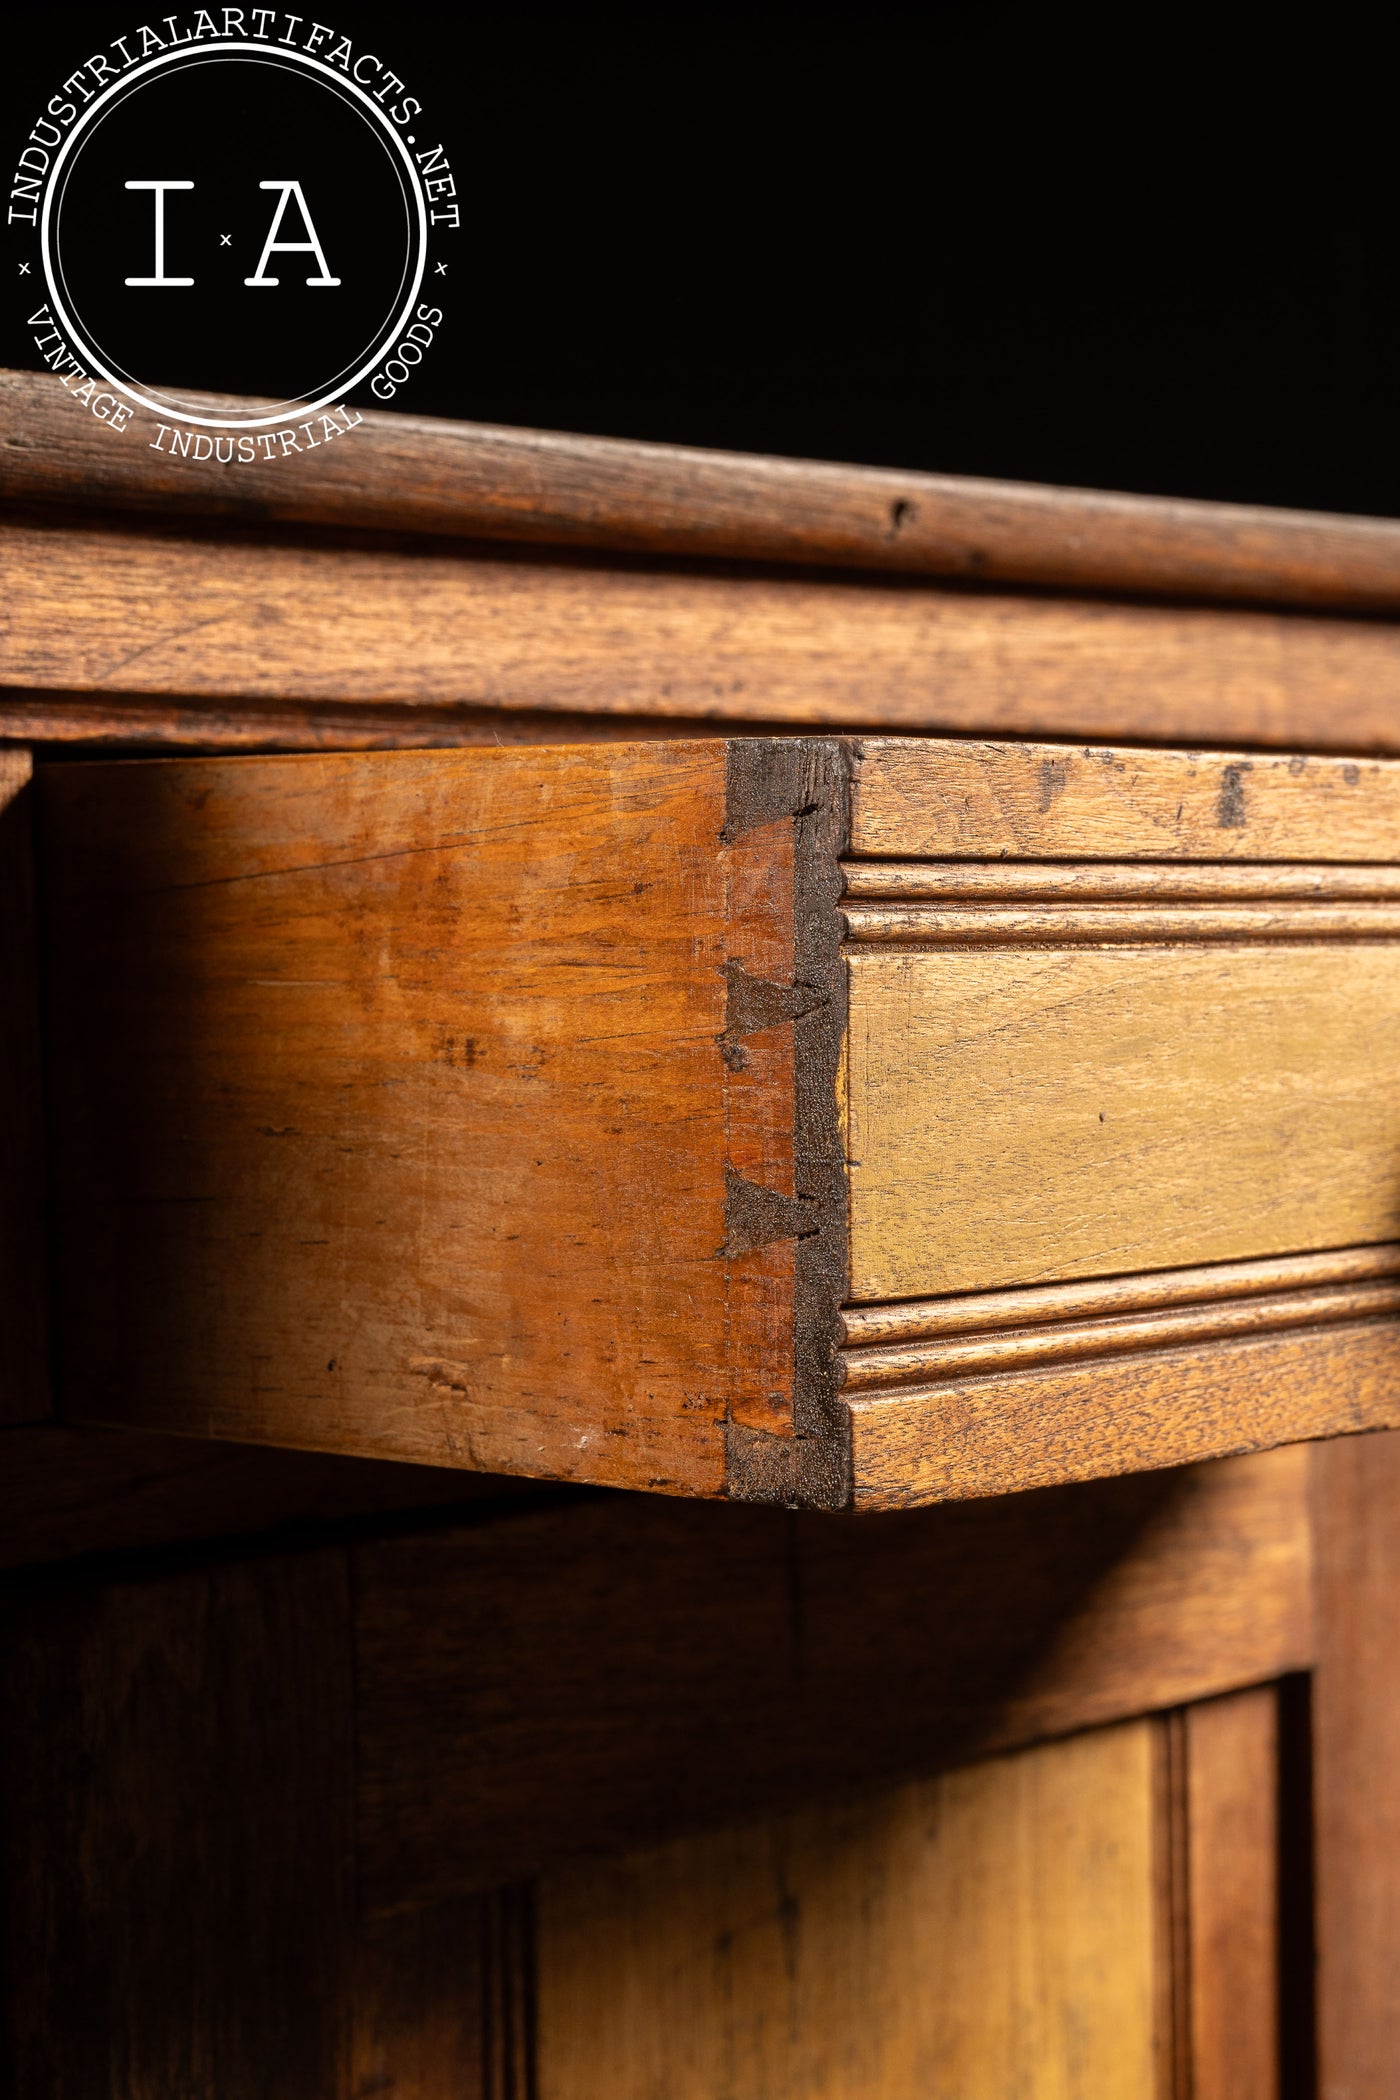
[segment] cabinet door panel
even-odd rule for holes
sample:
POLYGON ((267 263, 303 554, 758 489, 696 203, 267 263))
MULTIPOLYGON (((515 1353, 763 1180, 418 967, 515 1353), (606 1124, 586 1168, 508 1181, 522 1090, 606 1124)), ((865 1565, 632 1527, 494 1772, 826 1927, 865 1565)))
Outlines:
POLYGON ((1007 2100, 1156 2100, 1160 2066, 1154 1724, 1144 1720, 1040 1748, 865 1800, 679 1843, 613 1863, 580 1867, 545 1881, 540 1899, 540 2100, 652 2100, 870 2100, 1007 2100))

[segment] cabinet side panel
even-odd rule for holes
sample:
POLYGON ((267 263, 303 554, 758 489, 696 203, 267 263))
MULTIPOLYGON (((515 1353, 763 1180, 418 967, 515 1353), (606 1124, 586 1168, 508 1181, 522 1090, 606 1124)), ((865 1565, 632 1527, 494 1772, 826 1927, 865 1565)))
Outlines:
POLYGON ((0 1638, 0 1888, 0 2031, 5 2031, 5 2092, 16 2100, 171 2100, 214 2092, 233 2100, 339 2100, 345 2093, 345 2002, 354 1920, 349 1596, 343 1553, 261 1557, 146 1579, 11 1587, 0 1638))
POLYGON ((724 1171, 720 1035, 724 1027, 723 746, 718 744, 209 760, 54 768, 45 779, 63 1308, 63 1406, 68 1415, 222 1436, 692 1492, 718 1490, 722 1471, 724 1171))
POLYGON ((26 1422, 49 1413, 45 1244, 43 1224, 44 1147, 39 1041, 31 817, 32 765, 27 751, 0 751, 0 1422, 26 1422))

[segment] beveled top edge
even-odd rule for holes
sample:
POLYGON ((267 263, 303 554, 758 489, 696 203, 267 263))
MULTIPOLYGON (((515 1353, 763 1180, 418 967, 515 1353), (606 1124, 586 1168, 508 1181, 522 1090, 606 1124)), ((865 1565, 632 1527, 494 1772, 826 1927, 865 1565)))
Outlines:
POLYGON ((0 499, 12 504, 59 504, 273 523, 464 537, 640 555, 804 565, 978 584, 1371 614, 1400 614, 1400 521, 1062 488, 715 451, 372 412, 341 438, 270 461, 195 461, 152 449, 140 419, 118 434, 74 399, 53 374, 0 371, 0 499))

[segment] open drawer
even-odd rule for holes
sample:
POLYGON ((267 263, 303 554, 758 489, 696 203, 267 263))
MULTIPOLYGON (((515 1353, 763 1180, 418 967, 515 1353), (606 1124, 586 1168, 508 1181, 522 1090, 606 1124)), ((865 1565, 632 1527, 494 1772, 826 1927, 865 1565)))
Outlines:
POLYGON ((875 1508, 998 1492, 1400 1421, 1400 763, 939 740, 798 738, 62 764, 41 769, 62 1408, 74 1418, 680 1492, 875 1508))

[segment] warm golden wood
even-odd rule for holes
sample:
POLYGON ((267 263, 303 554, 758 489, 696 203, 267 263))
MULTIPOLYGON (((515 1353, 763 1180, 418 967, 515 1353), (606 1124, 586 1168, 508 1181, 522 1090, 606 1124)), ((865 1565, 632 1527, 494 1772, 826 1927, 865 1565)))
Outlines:
POLYGON ((1311 1254, 1230 1263, 940 1299, 842 1308, 842 1328, 848 1347, 870 1349, 939 1338, 1081 1320, 1099 1320, 1161 1308, 1197 1306, 1390 1278, 1400 1272, 1400 1241, 1311 1254))
MULTIPOLYGON (((1400 766, 1384 760, 1265 755, 1212 749, 1187 751, 1087 749, 1082 746, 969 742, 941 745, 935 756, 905 739, 865 738, 853 785, 851 852, 877 858, 1021 858, 1280 861, 1385 861, 1400 853, 1400 766)), ((1154 733, 1159 737, 1179 734, 1166 718, 1154 733)), ((1235 725, 1226 704, 1213 726, 1235 725)))
POLYGON ((663 2092, 672 2100, 927 2100, 1004 2100, 1012 2092, 1037 2100, 1155 2100, 1152 1725, 1141 1721, 863 1800, 740 1828, 548 1877, 541 1888, 540 1977, 540 2100, 649 2100, 663 2092))
MULTIPOLYGON (((94 755, 162 756, 172 753, 343 751, 568 744, 724 736, 730 726, 701 717, 601 714, 494 707, 425 706, 264 700, 248 704, 232 694, 220 702, 186 701, 179 696, 128 692, 78 694, 0 688, 0 736, 27 742, 85 746, 94 755)), ((801 735, 800 726, 744 724, 744 733, 801 735)))
POLYGON ((1101 1320, 1050 1320, 1015 1331, 946 1336, 935 1340, 843 1352, 846 1395, 899 1386, 913 1387, 985 1372, 1007 1372, 1027 1366, 1174 1348, 1178 1345, 1368 1319, 1400 1313, 1400 1283, 1392 1281, 1351 1284, 1119 1315, 1101 1320))
POLYGON ((831 1333, 844 1270, 844 1170, 835 1086, 845 1000, 834 895, 843 756, 835 742, 681 743, 53 767, 46 772, 60 1246, 66 1290, 64 1410, 68 1417, 682 1492, 839 1505, 848 1498, 831 1333))
POLYGON ((1279 1905, 1278 1896, 1279 1792, 1278 1698, 1274 1687, 1260 1687, 1189 1708, 1184 1716, 1188 1839, 1189 1993, 1192 2069, 1191 2100, 1276 2100, 1279 2072, 1279 1905))
POLYGON ((887 1394, 874 1391, 851 1399, 853 1498, 858 1509, 884 1509, 1179 1464, 1311 1438, 1400 1426, 1400 1323, 1391 1317, 970 1377, 887 1394))
POLYGON ((1400 867, 1370 864, 1114 862, 934 861, 846 861, 842 868, 846 897, 859 900, 985 904, 1148 902, 1167 907, 1190 902, 1374 899, 1400 897, 1400 867))
POLYGON ((860 952, 852 955, 849 1096, 852 1297, 883 1300, 1347 1245, 1394 1237, 1397 1221, 1400 1103, 1392 1053, 1400 1014, 1400 952, 1387 944, 1287 947, 860 952))
POLYGON ((57 769, 48 798, 69 1409, 82 1416, 377 1455, 712 1492, 722 1485, 725 1343, 724 1063, 723 747, 652 744, 619 762, 607 750, 340 757, 57 769))
MULTIPOLYGON (((31 689, 94 694, 171 695, 186 713, 308 702, 386 709, 485 707, 886 729, 1263 743, 1287 747, 1400 750, 1400 642, 1393 627, 1266 612, 1156 607, 810 579, 606 566, 529 554, 483 557, 465 547, 405 550, 215 539, 57 523, 17 522, 0 528, 0 587, 6 607, 0 686, 21 690, 30 734, 46 734, 31 689)), ((1144 845, 1145 818, 1076 844, 1063 812, 1044 851, 1077 855, 1185 851, 1189 841, 1168 814, 1144 845)), ((858 853, 1002 851, 1000 842, 976 844, 984 813, 975 805, 954 828, 964 843, 940 846, 921 808, 922 846, 861 832, 858 853)), ((1246 837, 1214 830, 1219 774, 1202 792, 1196 850, 1250 852, 1246 837)), ((1299 838, 1285 850, 1318 859, 1326 851, 1299 838)), ((1246 810, 1264 778, 1259 765, 1243 791, 1246 810)), ((1020 851, 1036 851, 1024 825, 1020 851)))
POLYGON ((847 939, 858 944, 906 947, 989 945, 1127 945, 1257 941, 1292 942, 1326 939, 1394 939, 1400 935, 1400 900, 1338 903, 1308 901, 1289 904, 1188 905, 1184 906, 1095 903, 1073 907, 1042 905, 1002 908, 981 904, 882 903, 850 906, 843 914, 847 939))
MULTIPOLYGON (((859 1503, 995 1492, 1384 1423, 1393 1274, 1394 1168, 1400 1109, 1391 1075, 1400 949, 1377 940, 851 950, 842 962, 839 907, 848 744, 776 739, 56 767, 46 774, 61 1252, 65 1268, 65 1410, 69 1417, 746 1499, 843 1504, 853 1422, 859 1503), (1345 1407, 1319 1381, 1339 1355, 1360 1368, 1345 1407), (1132 1351, 1155 1411, 1124 1406, 1132 1351), (1297 1375, 1272 1397, 1258 1381, 1278 1362, 1297 1375), (838 1104, 848 1105, 849 1206, 838 1104)), ((1311 823, 1309 773, 1283 767, 1275 816, 1311 823)), ((927 782, 966 764, 958 746, 909 746, 927 782)), ((1394 908, 1301 899, 1298 916, 1394 908)), ((1057 908, 1028 903, 1026 925, 1053 934, 1057 908)))

